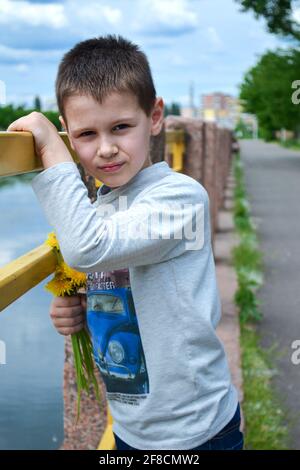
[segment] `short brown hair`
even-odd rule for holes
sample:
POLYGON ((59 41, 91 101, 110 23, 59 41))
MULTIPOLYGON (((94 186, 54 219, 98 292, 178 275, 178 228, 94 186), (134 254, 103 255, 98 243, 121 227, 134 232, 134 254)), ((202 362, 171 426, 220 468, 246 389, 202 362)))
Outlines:
POLYGON ((139 105, 149 118, 155 103, 156 94, 149 63, 145 54, 134 44, 121 36, 109 35, 86 40, 78 43, 62 57, 58 70, 55 85, 57 104, 60 113, 66 122, 64 110, 64 102, 67 97, 78 94, 83 94, 91 96, 100 103, 112 92, 132 92, 137 98, 139 105))

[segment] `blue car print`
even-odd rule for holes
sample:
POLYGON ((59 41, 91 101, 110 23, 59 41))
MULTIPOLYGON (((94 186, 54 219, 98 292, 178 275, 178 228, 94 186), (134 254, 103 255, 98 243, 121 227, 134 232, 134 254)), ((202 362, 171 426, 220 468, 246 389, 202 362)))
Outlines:
POLYGON ((149 393, 149 383, 145 360, 131 289, 122 287, 109 290, 89 290, 87 294, 87 323, 92 336, 95 361, 100 371, 108 392, 116 392, 137 394, 144 393, 149 393))

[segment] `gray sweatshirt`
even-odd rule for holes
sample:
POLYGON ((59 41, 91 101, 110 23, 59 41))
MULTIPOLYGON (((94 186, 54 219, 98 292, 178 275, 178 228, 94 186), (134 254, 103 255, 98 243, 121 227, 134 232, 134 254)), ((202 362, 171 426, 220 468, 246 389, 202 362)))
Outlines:
POLYGON ((221 309, 212 250, 208 194, 202 185, 189 176, 173 171, 166 162, 159 162, 140 171, 127 184, 112 190, 105 186, 99 188, 96 201, 92 204, 75 163, 65 162, 46 169, 35 177, 31 184, 49 222, 56 233, 64 259, 74 269, 87 273, 87 319, 93 343, 95 360, 106 386, 106 395, 114 421, 113 430, 121 439, 134 448, 146 450, 187 450, 198 446, 215 436, 233 417, 238 403, 237 391, 231 382, 230 373, 224 350, 215 330, 220 319, 221 309))

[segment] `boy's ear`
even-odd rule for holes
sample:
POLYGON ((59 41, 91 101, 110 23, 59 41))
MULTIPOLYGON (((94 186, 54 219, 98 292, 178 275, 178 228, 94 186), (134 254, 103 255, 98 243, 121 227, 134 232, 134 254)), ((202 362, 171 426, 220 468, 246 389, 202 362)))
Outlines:
POLYGON ((66 126, 62 116, 60 114, 59 116, 59 120, 61 124, 64 129, 64 131, 67 131, 67 126, 66 126))
POLYGON ((159 134, 162 128, 164 119, 164 103, 162 97, 157 97, 156 100, 152 113, 151 118, 152 123, 151 124, 151 135, 155 136, 159 134))
POLYGON ((73 145, 72 140, 69 135, 68 132, 67 127, 62 116, 60 114, 59 116, 59 120, 63 128, 63 131, 67 132, 69 139, 70 144, 72 149, 75 150, 73 145))

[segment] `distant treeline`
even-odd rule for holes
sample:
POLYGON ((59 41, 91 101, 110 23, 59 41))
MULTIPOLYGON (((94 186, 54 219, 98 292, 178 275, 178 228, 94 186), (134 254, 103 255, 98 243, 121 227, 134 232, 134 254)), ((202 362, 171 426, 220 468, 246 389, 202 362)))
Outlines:
MULTIPOLYGON (((22 106, 18 106, 16 107, 12 104, 5 106, 0 106, 0 130, 6 130, 9 125, 14 121, 25 115, 29 114, 34 111, 39 110, 35 108, 25 108, 22 106)), ((56 127, 60 132, 62 129, 60 122, 58 118, 59 115, 58 112, 52 111, 43 111, 43 113, 56 127)))

